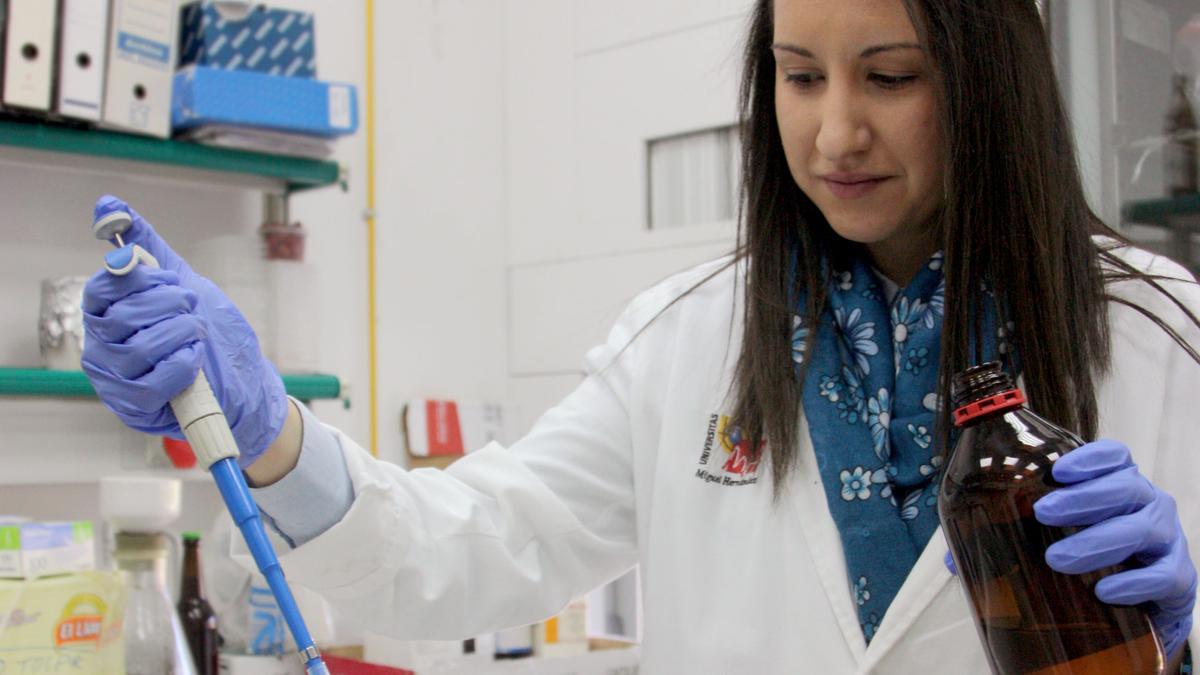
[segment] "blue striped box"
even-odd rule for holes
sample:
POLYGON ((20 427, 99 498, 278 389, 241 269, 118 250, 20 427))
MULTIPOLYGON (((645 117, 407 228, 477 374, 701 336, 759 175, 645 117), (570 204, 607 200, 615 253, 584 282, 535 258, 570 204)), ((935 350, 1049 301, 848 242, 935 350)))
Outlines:
POLYGON ((201 0, 184 4, 181 9, 179 66, 197 65, 232 70, 243 70, 290 77, 316 78, 316 66, 313 13, 271 8, 261 4, 252 5, 245 11, 222 10, 214 0, 201 0))

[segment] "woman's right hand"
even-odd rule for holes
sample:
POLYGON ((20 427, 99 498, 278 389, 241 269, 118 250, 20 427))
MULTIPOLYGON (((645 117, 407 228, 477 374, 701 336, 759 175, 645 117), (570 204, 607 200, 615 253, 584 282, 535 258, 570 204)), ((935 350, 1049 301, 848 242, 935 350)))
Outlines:
POLYGON ((141 246, 158 260, 161 270, 141 265, 125 276, 116 276, 102 269, 85 286, 82 304, 85 334, 82 367, 102 401, 129 427, 147 433, 182 438, 182 431, 169 405, 172 398, 184 390, 202 367, 229 422, 240 451, 238 462, 244 469, 256 460, 279 435, 290 409, 281 378, 261 352, 257 338, 241 313, 213 283, 193 271, 134 209, 116 197, 104 196, 95 204, 95 219, 117 210, 127 211, 133 223, 123 236, 124 242, 141 246))

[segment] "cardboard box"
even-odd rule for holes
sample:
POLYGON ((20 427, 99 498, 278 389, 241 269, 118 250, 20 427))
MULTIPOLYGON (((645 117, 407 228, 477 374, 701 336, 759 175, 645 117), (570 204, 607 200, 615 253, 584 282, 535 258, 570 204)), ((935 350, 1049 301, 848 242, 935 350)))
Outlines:
POLYGON ((126 587, 121 572, 84 572, 38 579, 0 581, 0 617, 5 627, 0 633, 0 673, 124 673, 124 649, 122 623, 125 611, 126 587))
POLYGON ((266 7, 263 3, 241 7, 208 0, 183 4, 180 19, 180 67, 192 65, 207 66, 229 70, 243 70, 290 77, 316 78, 316 63, 313 13, 266 7))
POLYGON ((224 70, 202 66, 190 66, 176 73, 172 107, 172 125, 178 131, 209 125, 231 125, 311 135, 330 138, 354 133, 358 125, 356 90, 353 85, 271 75, 253 72, 224 70))
POLYGON ((68 522, 17 522, 0 523, 0 577, 36 577, 95 570, 95 547, 92 523, 87 521, 68 522))
POLYGON ((534 636, 534 650, 539 656, 550 657, 571 656, 589 652, 589 645, 586 627, 587 619, 586 601, 582 597, 572 602, 556 616, 535 625, 534 636))
POLYGON ((368 630, 364 633, 363 655, 361 661, 411 672, 418 675, 439 674, 477 673, 494 663, 493 656, 495 648, 493 635, 481 636, 471 641, 472 651, 466 649, 468 642, 463 640, 403 640, 383 635, 368 630))
POLYGON ((456 461, 461 458, 461 455, 449 456, 419 457, 409 455, 406 457, 408 470, 427 468, 432 468, 442 470, 446 469, 456 461))

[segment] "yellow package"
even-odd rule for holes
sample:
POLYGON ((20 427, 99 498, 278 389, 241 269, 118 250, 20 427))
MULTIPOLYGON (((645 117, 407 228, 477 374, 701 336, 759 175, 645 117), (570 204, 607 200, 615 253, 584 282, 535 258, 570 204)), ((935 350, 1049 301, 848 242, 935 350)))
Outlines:
POLYGON ((119 675, 124 673, 124 652, 122 628, 126 591, 121 573, 97 571, 22 580, 0 580, 0 673, 78 674, 119 675))

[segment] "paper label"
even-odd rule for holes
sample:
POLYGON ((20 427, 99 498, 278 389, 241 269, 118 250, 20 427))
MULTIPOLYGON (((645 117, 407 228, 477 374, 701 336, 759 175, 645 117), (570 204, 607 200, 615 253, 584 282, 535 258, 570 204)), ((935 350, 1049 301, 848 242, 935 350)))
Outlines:
POLYGON ((20 550, 20 526, 4 526, 0 528, 0 550, 20 550))
POLYGON ((177 8, 175 0, 122 0, 112 4, 112 31, 113 54, 115 58, 149 67, 162 72, 174 71, 172 59, 174 53, 172 42, 175 37, 177 8))
MULTIPOLYGON (((249 637, 247 649, 250 654, 259 655, 276 655, 285 653, 287 636, 285 619, 269 587, 251 584, 247 601, 249 637)), ((266 584, 265 580, 259 580, 266 584)))
POLYGON ((26 551, 56 549, 71 546, 75 541, 73 523, 46 523, 44 524, 31 524, 23 526, 22 547, 26 551))
POLYGON ((442 401, 428 400, 426 404, 427 426, 429 456, 454 455, 464 454, 464 448, 457 404, 452 401, 442 401))
POLYGON ((27 523, 0 527, 0 576, 36 576, 94 569, 93 531, 91 523, 86 521, 75 522, 27 523))
POLYGON ((118 34, 118 48, 123 54, 159 63, 167 63, 170 55, 170 46, 166 44, 147 38, 123 31, 118 34))
POLYGON ((352 124, 351 105, 351 93, 349 87, 340 85, 331 85, 328 90, 329 125, 336 129, 350 129, 352 124))

